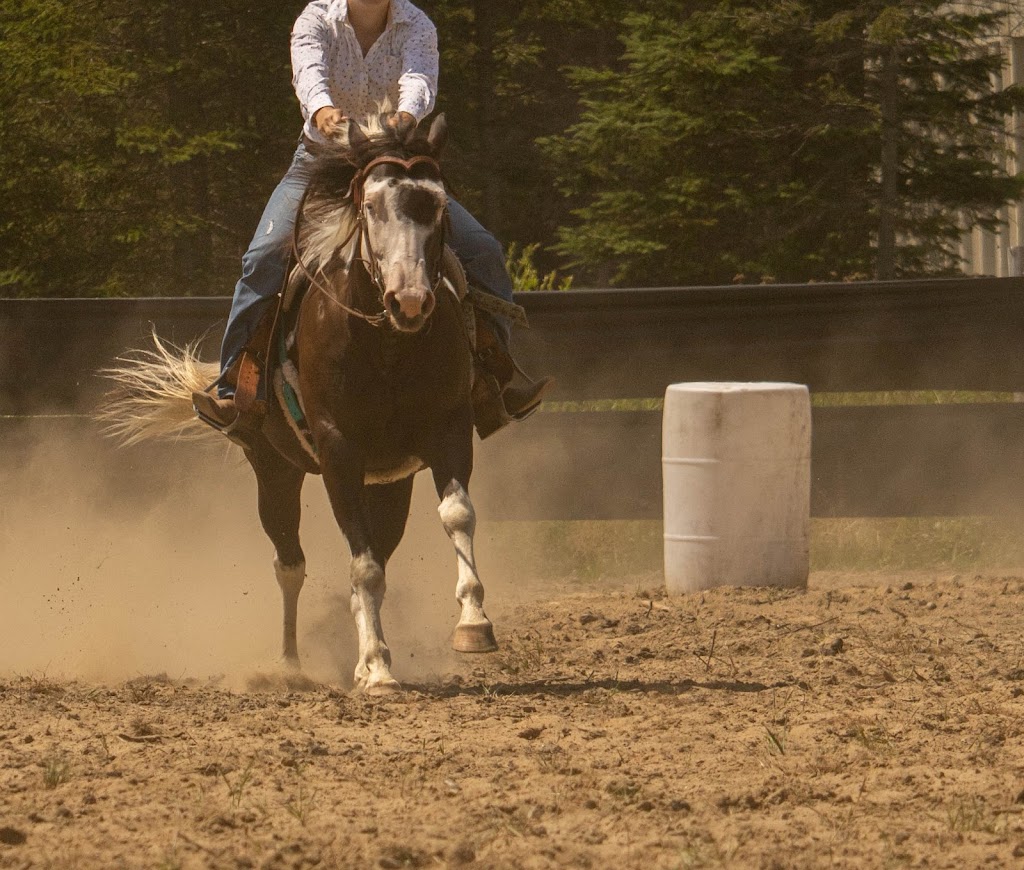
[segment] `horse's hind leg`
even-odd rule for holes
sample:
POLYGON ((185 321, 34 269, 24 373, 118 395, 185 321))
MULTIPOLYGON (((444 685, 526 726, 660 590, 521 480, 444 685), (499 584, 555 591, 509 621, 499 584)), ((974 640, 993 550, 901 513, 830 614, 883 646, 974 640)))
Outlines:
POLYGON ((299 538, 299 527, 301 511, 301 489, 305 474, 278 454, 265 441, 245 453, 257 476, 259 514, 264 530, 274 544, 276 552, 274 567, 283 600, 283 658, 287 666, 298 670, 300 665, 297 643, 297 606, 305 575, 305 561, 299 538))
POLYGON ((461 607, 460 619, 456 627, 452 645, 455 650, 461 652, 489 652, 497 649, 492 624, 483 610, 484 591, 476 566, 473 545, 476 521, 475 512, 467 491, 458 479, 451 479, 443 489, 440 481, 434 478, 442 500, 438 509, 444 528, 455 548, 458 562, 458 576, 456 595, 461 607))

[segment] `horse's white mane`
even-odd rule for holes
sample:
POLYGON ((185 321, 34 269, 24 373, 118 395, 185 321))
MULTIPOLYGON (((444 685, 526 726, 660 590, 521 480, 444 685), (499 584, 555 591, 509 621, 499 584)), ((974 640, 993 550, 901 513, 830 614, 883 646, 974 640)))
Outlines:
MULTIPOLYGON (((317 203, 307 203, 300 216, 300 236, 299 241, 303 262, 307 269, 312 270, 327 262, 344 242, 354 236, 357 214, 351 202, 347 202, 340 207, 337 202, 324 201, 317 203)), ((386 120, 393 112, 389 101, 378 106, 378 111, 363 118, 353 119, 364 136, 377 139, 387 134, 386 120)), ((333 146, 345 151, 350 150, 349 129, 347 123, 330 139, 333 146)))

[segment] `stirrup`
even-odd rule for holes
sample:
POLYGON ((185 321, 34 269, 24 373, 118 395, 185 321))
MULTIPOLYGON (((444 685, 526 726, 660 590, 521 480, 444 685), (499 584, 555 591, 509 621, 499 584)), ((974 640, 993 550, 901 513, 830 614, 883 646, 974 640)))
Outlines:
POLYGON ((214 397, 208 392, 194 391, 192 395, 192 406, 199 420, 210 426, 243 448, 251 447, 251 436, 254 428, 244 414, 236 408, 236 417, 229 423, 225 423, 210 412, 211 406, 216 407, 213 403, 214 397))
POLYGON ((544 377, 535 381, 531 379, 528 386, 521 388, 507 386, 502 393, 502 399, 511 420, 520 421, 527 419, 538 410, 544 395, 555 385, 554 377, 544 377), (509 399, 516 399, 517 401, 511 403, 509 399), (513 410, 516 406, 519 410, 513 410))
POLYGON ((496 378, 487 373, 479 372, 472 389, 472 398, 474 414, 474 424, 481 441, 510 423, 522 421, 533 415, 540 406, 543 395, 555 385, 554 378, 546 377, 532 382, 525 388, 501 387, 496 378), (517 406, 514 412, 510 412, 506 398, 511 390, 516 395, 522 397, 524 404, 517 406))
POLYGON ((501 389, 493 375, 478 370, 471 392, 475 428, 481 440, 485 439, 513 421, 508 413, 501 395, 501 389))

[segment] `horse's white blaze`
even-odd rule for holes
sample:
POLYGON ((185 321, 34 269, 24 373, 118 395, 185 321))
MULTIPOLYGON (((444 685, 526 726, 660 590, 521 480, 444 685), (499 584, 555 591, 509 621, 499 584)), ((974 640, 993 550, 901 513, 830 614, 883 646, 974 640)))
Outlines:
POLYGON ((426 270, 426 253, 429 240, 436 231, 445 202, 444 188, 441 182, 427 179, 397 181, 389 178, 367 179, 364 189, 365 200, 370 206, 367 215, 367 228, 373 252, 384 280, 385 289, 397 292, 430 292, 432 281, 426 270), (421 192, 432 198, 437 204, 436 216, 428 223, 417 221, 401 211, 401 197, 413 191, 421 192))
POLYGON ((453 481, 447 494, 439 506, 438 511, 444 528, 455 548, 458 564, 458 578, 456 590, 456 597, 462 607, 459 625, 473 625, 490 624, 483 609, 484 589, 479 577, 475 561, 473 543, 476 521, 475 511, 468 494, 460 484, 453 481))

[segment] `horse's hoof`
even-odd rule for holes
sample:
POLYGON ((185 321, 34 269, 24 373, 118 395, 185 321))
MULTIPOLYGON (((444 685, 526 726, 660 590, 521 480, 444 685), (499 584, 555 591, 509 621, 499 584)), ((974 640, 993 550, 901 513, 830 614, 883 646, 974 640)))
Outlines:
POLYGON ((381 697, 392 696, 401 693, 402 689, 400 683, 392 677, 372 684, 364 684, 360 689, 363 694, 373 697, 381 697))
POLYGON ((452 646, 455 651, 466 653, 481 653, 492 652, 498 649, 493 630, 493 625, 489 622, 471 624, 461 624, 456 626, 452 646))

